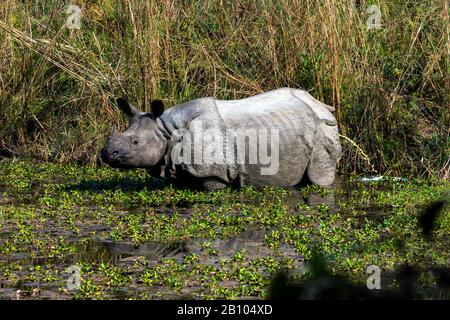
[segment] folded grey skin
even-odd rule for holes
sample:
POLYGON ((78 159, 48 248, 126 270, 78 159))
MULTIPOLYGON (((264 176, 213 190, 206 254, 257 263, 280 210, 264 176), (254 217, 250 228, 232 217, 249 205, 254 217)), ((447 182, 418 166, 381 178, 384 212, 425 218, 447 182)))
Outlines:
POLYGON ((323 186, 328 186, 334 182, 336 165, 341 153, 337 123, 332 113, 333 108, 317 100, 305 91, 288 88, 281 88, 240 100, 217 100, 210 97, 193 100, 164 110, 161 102, 157 101, 152 102, 152 113, 141 112, 123 99, 118 100, 119 108, 130 117, 130 127, 121 134, 113 130, 108 137, 102 152, 102 160, 115 167, 130 168, 147 168, 152 176, 170 178, 182 184, 211 189, 217 189, 231 185, 242 187, 247 185, 260 186, 278 186, 287 187, 297 185, 305 175, 313 183, 323 186))

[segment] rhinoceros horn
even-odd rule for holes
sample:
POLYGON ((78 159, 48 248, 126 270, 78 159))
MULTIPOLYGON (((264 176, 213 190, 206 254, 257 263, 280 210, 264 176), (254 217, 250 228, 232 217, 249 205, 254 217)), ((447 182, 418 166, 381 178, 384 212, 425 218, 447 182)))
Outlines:
POLYGON ((115 125, 113 125, 110 131, 109 135, 113 135, 117 133, 117 130, 115 125))

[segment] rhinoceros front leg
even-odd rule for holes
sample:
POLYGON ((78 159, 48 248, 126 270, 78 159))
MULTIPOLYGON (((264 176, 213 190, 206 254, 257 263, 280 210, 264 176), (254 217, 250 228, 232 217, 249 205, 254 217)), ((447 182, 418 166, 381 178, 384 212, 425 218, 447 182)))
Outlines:
POLYGON ((322 122, 319 126, 315 143, 307 169, 308 178, 311 182, 321 186, 330 186, 334 181, 335 177, 336 165, 341 153, 341 147, 338 135, 338 129, 336 125, 329 125, 322 122))

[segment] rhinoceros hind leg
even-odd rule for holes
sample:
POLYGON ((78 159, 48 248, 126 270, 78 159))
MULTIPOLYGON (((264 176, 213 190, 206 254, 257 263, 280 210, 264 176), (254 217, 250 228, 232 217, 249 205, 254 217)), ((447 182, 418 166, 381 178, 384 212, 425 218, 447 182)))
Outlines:
POLYGON ((321 186, 329 186, 334 182, 335 176, 336 165, 341 153, 341 148, 338 137, 337 126, 330 126, 324 123, 320 123, 319 129, 315 145, 313 149, 307 169, 307 173, 308 177, 311 182, 321 186))

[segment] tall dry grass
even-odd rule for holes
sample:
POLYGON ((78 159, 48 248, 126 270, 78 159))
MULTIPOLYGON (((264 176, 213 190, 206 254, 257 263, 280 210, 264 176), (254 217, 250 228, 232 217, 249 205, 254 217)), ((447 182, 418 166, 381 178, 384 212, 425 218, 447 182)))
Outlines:
POLYGON ((449 33, 449 8, 446 0, 399 1, 311 0, 264 0, 260 1, 184 0, 77 0, 70 1, 82 8, 81 30, 69 30, 65 26, 69 1, 45 0, 1 0, 0 10, 0 149, 3 154, 31 156, 54 161, 78 161, 95 164, 104 136, 113 122, 125 126, 124 119, 114 106, 114 97, 126 96, 143 109, 147 109, 151 100, 157 98, 164 100, 166 106, 202 96, 213 96, 223 99, 239 98, 282 86, 304 88, 321 100, 336 107, 344 151, 340 166, 342 172, 373 172, 407 175, 433 175, 448 176, 450 168, 449 95, 450 90, 449 33), (376 3, 381 9, 382 29, 368 30, 366 7, 376 3))

